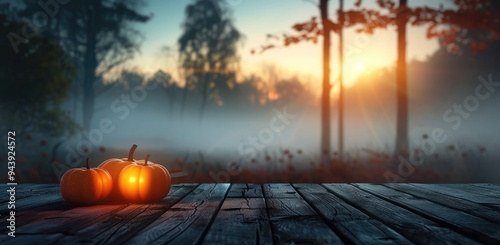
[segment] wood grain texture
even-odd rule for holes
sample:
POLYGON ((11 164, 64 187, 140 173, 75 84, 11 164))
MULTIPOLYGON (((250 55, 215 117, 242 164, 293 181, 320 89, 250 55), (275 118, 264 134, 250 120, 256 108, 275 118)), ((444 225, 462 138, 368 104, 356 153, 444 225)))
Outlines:
POLYGON ((439 186, 450 188, 457 190, 467 191, 469 193, 473 194, 482 195, 494 198, 497 199, 500 194, 500 188, 497 187, 496 189, 491 187, 491 185, 489 188, 483 185, 483 186, 468 184, 443 184, 439 186))
POLYGON ((487 195, 479 194, 464 190, 463 189, 447 187, 442 185, 437 185, 415 184, 411 184, 413 185, 440 193, 444 195, 451 196, 471 201, 477 203, 481 204, 500 210, 500 204, 498 200, 498 196, 487 195))
POLYGON ((293 185, 304 198, 323 218, 329 225, 333 229, 344 239, 354 244, 412 244, 411 242, 398 233, 379 221, 372 218, 356 208, 346 203, 341 199, 329 192, 322 186, 314 184, 295 184, 293 185))
POLYGON ((230 186, 229 184, 202 184, 192 192, 173 206, 151 224, 142 231, 129 242, 133 244, 193 244, 202 240, 209 226, 218 212, 223 201, 230 186))
POLYGON ((271 229, 264 198, 229 198, 228 196, 225 200, 221 208, 202 243, 205 244, 212 244, 216 245, 221 244, 273 244, 271 229))
POLYGON ((300 196, 294 188, 289 184, 264 184, 263 187, 264 193, 265 191, 266 198, 301 198, 300 196))
POLYGON ((167 197, 156 203, 152 204, 131 204, 123 209, 115 213, 111 216, 101 222, 90 225, 80 230, 75 234, 73 234, 64 238, 59 242, 64 243, 87 242, 89 238, 88 234, 92 234, 90 242, 96 244, 121 244, 127 241, 155 220, 181 199, 187 195, 196 188, 196 185, 180 185, 175 188, 167 197))
MULTIPOLYGON (((0 234, 0 244, 243 244, 431 244, 440 243, 477 244, 500 244, 500 184, 454 184, 450 185, 408 184, 397 183, 380 185, 360 184, 263 184, 192 184, 174 185, 166 198, 155 204, 138 204, 118 203, 111 200, 104 200, 93 206, 78 207, 65 202, 59 194, 59 185, 22 184, 16 186, 16 238, 9 238, 6 233, 0 234)), ((0 215, 8 214, 7 194, 0 198, 0 215)), ((8 221, 2 216, 0 224, 5 227, 8 221)), ((6 191, 9 186, 0 184, 6 191)))
POLYGON ((435 221, 446 227, 449 227, 458 233, 467 235, 470 238, 480 242, 489 244, 496 243, 500 243, 500 225, 488 221, 466 213, 458 211, 453 209, 430 201, 425 199, 416 197, 381 185, 361 184, 357 184, 358 187, 376 195, 381 198, 401 206, 422 216, 435 221))
POLYGON ((495 223, 500 224, 500 211, 480 204, 475 203, 471 201, 451 196, 444 195, 440 193, 412 185, 406 184, 386 184, 385 186, 415 196, 426 199, 433 202, 458 210, 484 219, 495 223))
POLYGON ((490 190, 495 191, 495 193, 500 194, 500 184, 496 184, 482 183, 473 183, 468 185, 473 186, 484 188, 490 190))
POLYGON ((270 219, 274 242, 277 244, 344 244, 340 238, 323 220, 314 210, 296 191, 290 184, 270 184, 264 186, 264 194, 266 199, 266 203, 270 219))
MULTIPOLYGON (((65 203, 61 196, 58 188, 46 188, 42 190, 38 191, 23 190, 20 194, 18 199, 18 190, 16 187, 16 198, 15 203, 17 211, 36 209, 43 206, 48 206, 52 205, 65 203)), ((0 214, 5 214, 9 211, 8 208, 7 202, 0 205, 0 214)), ((3 197, 7 197, 7 195, 2 195, 3 197)), ((7 191, 7 186, 6 189, 1 189, 7 191)))
POLYGON ((229 198, 263 198, 262 186, 258 184, 232 184, 227 196, 229 198))
POLYGON ((465 243, 470 244, 478 244, 476 242, 435 222, 420 216, 404 208, 381 199, 372 194, 362 190, 354 186, 346 184, 327 184, 326 187, 333 193, 339 196, 346 202, 359 209, 382 222, 404 236, 413 242, 423 244, 465 243))
MULTIPOLYGON (((63 234, 63 237, 58 236, 54 236, 54 240, 48 240, 43 244, 59 243, 62 239, 83 242, 92 242, 91 237, 86 233, 82 234, 81 231, 90 227, 101 224, 107 224, 111 220, 120 220, 115 217, 120 217, 125 213, 124 210, 132 210, 128 208, 132 204, 118 204, 107 201, 103 203, 110 203, 100 205, 79 207, 71 206, 71 209, 57 213, 52 216, 45 215, 43 218, 36 220, 23 226, 17 227, 16 232, 24 239, 30 240, 30 238, 38 235, 39 234, 63 234)), ((175 192, 182 186, 173 186, 171 191, 175 192)), ((13 240, 15 245, 17 240, 13 240)), ((133 209, 138 211, 141 209, 133 209)))
MULTIPOLYGON (((53 193, 59 190, 59 185, 49 184, 22 184, 14 185, 0 184, 0 186, 2 190, 6 190, 10 187, 15 187, 16 191, 16 200, 20 200, 25 198, 35 196, 39 196, 48 193, 53 193)), ((9 197, 6 195, 2 195, 0 198, 0 206, 4 207, 4 204, 8 202, 9 197)))

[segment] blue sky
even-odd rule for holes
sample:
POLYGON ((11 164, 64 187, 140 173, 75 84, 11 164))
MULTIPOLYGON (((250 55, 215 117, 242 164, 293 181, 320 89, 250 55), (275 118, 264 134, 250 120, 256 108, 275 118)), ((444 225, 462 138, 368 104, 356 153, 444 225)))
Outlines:
MULTIPOLYGON (((274 64, 282 74, 296 75, 315 81, 319 89, 319 81, 321 77, 321 45, 305 43, 284 49, 275 49, 259 55, 251 55, 250 50, 254 49, 265 43, 267 34, 289 32, 293 24, 307 20, 313 16, 317 16, 319 11, 312 1, 300 0, 226 0, 226 4, 233 9, 233 17, 236 28, 245 35, 245 39, 240 48, 242 74, 259 73, 264 64, 274 64)), ((171 72, 177 78, 176 58, 177 40, 182 32, 181 24, 184 19, 184 9, 192 0, 149 0, 144 12, 154 14, 152 20, 145 24, 138 26, 146 38, 141 47, 141 53, 126 65, 147 73, 161 69, 171 72), (172 51, 168 54, 161 49, 167 45, 172 51)), ((371 69, 394 64, 396 57, 396 34, 394 28, 376 31, 374 35, 364 37, 354 32, 355 27, 345 31, 346 59, 345 72, 347 83, 354 80, 363 69, 371 69)), ((408 60, 415 59, 423 60, 437 49, 437 40, 429 40, 425 38, 426 27, 410 27, 408 34, 408 60)), ((414 0, 409 2, 410 6, 426 6, 438 7, 441 3, 449 7, 453 1, 414 0)), ((338 76, 337 49, 338 37, 333 34, 332 53, 333 60, 332 67, 332 80, 338 76)), ((375 0, 365 0, 362 5, 370 9, 375 7, 375 0)), ((338 5, 338 1, 332 0, 330 4, 330 13, 334 14, 338 5)), ((345 0, 345 9, 352 8, 355 0, 345 0)))

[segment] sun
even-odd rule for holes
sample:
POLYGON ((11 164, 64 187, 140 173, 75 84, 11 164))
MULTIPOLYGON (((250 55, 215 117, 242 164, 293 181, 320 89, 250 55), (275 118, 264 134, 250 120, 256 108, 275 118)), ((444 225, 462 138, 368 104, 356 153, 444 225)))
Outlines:
POLYGON ((354 71, 359 74, 359 73, 363 73, 365 71, 366 67, 367 66, 363 63, 356 63, 353 68, 354 68, 354 71))

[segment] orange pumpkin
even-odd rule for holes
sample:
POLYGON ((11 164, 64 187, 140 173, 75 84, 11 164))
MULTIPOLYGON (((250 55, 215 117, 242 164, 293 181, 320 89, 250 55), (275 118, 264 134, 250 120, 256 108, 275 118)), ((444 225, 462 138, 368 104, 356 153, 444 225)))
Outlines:
POLYGON ((129 151, 128 158, 119 159, 117 158, 108 159, 99 165, 99 168, 104 169, 108 171, 112 178, 113 184, 113 189, 110 196, 111 198, 120 200, 123 199, 118 188, 118 179, 121 172, 125 167, 132 164, 135 165, 136 163, 137 162, 133 159, 133 155, 138 145, 134 144, 129 151))
POLYGON ((67 201, 75 204, 86 205, 92 204, 109 196, 110 193, 113 187, 112 179, 110 175, 106 170, 98 168, 90 168, 90 161, 87 157, 86 168, 82 168, 72 169, 68 171, 62 176, 60 186, 60 191, 63 198, 67 201))
POLYGON ((143 161, 138 161, 136 165, 129 165, 124 168, 119 176, 118 187, 122 196, 127 200, 131 202, 142 203, 151 203, 159 201, 167 195, 170 190, 171 184, 171 178, 167 169, 161 165, 153 163, 149 164, 148 165, 149 153, 143 161))

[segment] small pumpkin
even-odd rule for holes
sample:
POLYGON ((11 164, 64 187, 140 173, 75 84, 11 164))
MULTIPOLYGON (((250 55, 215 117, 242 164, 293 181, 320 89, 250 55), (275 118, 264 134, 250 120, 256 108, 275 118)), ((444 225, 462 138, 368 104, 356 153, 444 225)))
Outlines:
POLYGON ((112 178, 113 184, 113 189, 110 196, 111 198, 120 200, 123 199, 118 188, 118 179, 120 174, 124 167, 125 167, 132 164, 136 165, 136 161, 133 158, 134 153, 138 145, 134 144, 129 151, 128 158, 124 158, 120 159, 116 158, 109 159, 105 161, 98 166, 99 168, 104 169, 108 171, 112 178))
POLYGON ((87 205, 92 204, 109 196, 113 187, 112 177, 110 175, 106 170, 98 168, 90 168, 90 160, 88 157, 86 163, 86 168, 78 168, 69 170, 61 177, 60 190, 61 194, 64 199, 69 202, 80 205, 87 205))
POLYGON ((149 153, 143 161, 137 161, 137 164, 125 166, 122 171, 119 177, 118 186, 121 194, 127 201, 139 203, 151 203, 159 201, 167 195, 171 187, 171 177, 168 170, 164 166, 153 163, 147 164, 150 156, 149 153))

